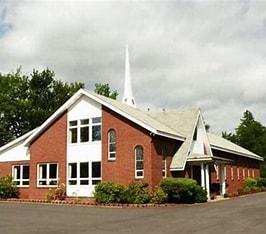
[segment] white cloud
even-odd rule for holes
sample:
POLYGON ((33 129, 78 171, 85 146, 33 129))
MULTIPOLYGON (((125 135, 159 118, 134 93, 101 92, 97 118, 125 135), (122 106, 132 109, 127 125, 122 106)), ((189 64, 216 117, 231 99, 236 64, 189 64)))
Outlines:
POLYGON ((23 71, 30 73, 33 68, 41 69, 47 67, 54 70, 58 78, 68 81, 84 81, 89 89, 93 89, 94 83, 99 82, 107 82, 122 95, 124 68, 124 46, 127 41, 130 47, 130 55, 135 97, 140 106, 145 107, 173 109, 188 106, 200 107, 205 114, 205 121, 211 124, 212 131, 232 130, 246 108, 251 109, 259 120, 266 124, 265 91, 266 49, 265 45, 266 33, 266 3, 262 1, 159 1, 102 1, 98 2, 90 1, 0 1, 0 12, 6 10, 4 21, 12 27, 0 37, 0 72, 7 72, 15 69, 22 64, 23 71))

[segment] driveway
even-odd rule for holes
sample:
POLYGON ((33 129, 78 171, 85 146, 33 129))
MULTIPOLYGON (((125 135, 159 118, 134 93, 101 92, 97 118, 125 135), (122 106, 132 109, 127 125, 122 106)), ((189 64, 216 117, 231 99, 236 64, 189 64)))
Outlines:
POLYGON ((210 233, 214 234, 223 233, 266 233, 266 193, 260 193, 242 197, 236 198, 224 201, 195 205, 180 205, 179 207, 155 208, 98 208, 71 206, 62 206, 31 204, 24 204, 8 203, 4 202, 0 203, 0 233, 10 234, 21 233, 100 233, 132 233, 136 234, 159 233, 210 233))

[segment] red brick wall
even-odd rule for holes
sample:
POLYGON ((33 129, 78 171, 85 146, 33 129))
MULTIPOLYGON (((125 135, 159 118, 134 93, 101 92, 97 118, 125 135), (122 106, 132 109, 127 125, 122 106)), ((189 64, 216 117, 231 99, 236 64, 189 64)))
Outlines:
POLYGON ((166 152, 167 176, 171 176, 170 167, 170 166, 173 156, 176 152, 179 147, 180 147, 181 143, 177 141, 169 139, 167 139, 163 137, 155 136, 152 141, 152 149, 151 153, 152 163, 152 179, 150 183, 152 187, 153 188, 158 185, 163 177, 162 172, 162 165, 163 161, 162 155, 162 151, 164 147, 166 148, 166 152))
POLYGON ((137 145, 141 145, 144 150, 144 181, 150 182, 152 177, 151 168, 151 137, 149 134, 149 132, 127 119, 118 114, 103 106, 102 109, 102 181, 112 181, 124 184, 128 184, 135 180, 135 162, 134 149, 137 145), (116 132, 116 160, 112 161, 108 160, 108 131, 113 128, 116 132))
MULTIPOLYGON (((233 195, 237 193, 237 190, 243 186, 243 182, 248 176, 248 168, 250 172, 250 177, 252 177, 252 170, 254 170, 254 177, 256 178, 260 177, 260 161, 245 157, 243 157, 224 152, 216 150, 213 150, 213 155, 218 156, 226 158, 233 160, 232 164, 228 165, 226 165, 226 182, 227 186, 226 190, 229 194, 233 195), (231 172, 231 167, 233 167, 233 177, 232 179, 231 172), (239 178, 238 180, 237 172, 237 168, 239 168, 239 178), (245 177, 243 177, 243 168, 245 171, 245 177)), ((219 179, 217 179, 217 175, 215 171, 214 166, 212 166, 211 169, 211 183, 219 183, 219 179)))
MULTIPOLYGON (((29 161, 17 161, 15 162, 1 162, 0 165, 0 175, 12 175, 12 166, 15 165, 29 165, 29 161)), ((22 187, 24 188, 19 188, 19 193, 20 193, 19 197, 23 199, 25 199, 29 198, 29 187, 22 187)))
POLYGON ((30 164, 30 198, 35 199, 40 199, 44 198, 49 188, 37 188, 37 163, 58 163, 59 168, 58 173, 59 178, 61 183, 66 183, 66 159, 67 137, 67 115, 68 114, 64 113, 46 130, 30 145, 30 153, 31 157, 30 164))

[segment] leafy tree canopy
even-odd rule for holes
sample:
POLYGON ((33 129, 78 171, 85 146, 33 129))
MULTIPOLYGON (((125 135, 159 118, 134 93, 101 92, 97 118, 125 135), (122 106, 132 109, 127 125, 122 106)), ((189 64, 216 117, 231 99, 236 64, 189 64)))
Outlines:
POLYGON ((235 129, 235 133, 231 133, 223 132, 222 135, 225 138, 251 151, 261 156, 266 157, 266 146, 265 142, 266 138, 266 128, 259 122, 255 120, 253 114, 248 110, 247 110, 243 113, 243 117, 240 119, 240 123, 239 126, 235 129))
POLYGON ((72 83, 63 82, 55 79, 55 73, 47 68, 42 71, 34 70, 29 76, 22 74, 21 69, 17 69, 16 72, 12 72, 5 74, 0 74, 0 146, 18 137, 42 124, 46 119, 68 99, 79 89, 84 87, 84 84, 76 82, 72 83))
POLYGON ((96 83, 95 86, 95 91, 94 89, 95 93, 96 93, 100 95, 108 97, 114 99, 116 99, 118 95, 118 92, 116 90, 112 91, 111 90, 109 86, 109 84, 96 83))

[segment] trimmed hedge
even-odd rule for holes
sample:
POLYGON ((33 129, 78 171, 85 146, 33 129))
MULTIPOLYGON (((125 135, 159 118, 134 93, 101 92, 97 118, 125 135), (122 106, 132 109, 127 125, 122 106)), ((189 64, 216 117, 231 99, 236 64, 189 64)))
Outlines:
POLYGON ((249 187, 249 188, 257 186, 257 180, 256 179, 251 177, 247 177, 244 181, 244 187, 249 187))
POLYGON ((186 178, 166 178, 161 181, 160 186, 163 190, 168 196, 168 202, 175 203, 199 203, 206 202, 207 200, 207 193, 201 186, 197 185, 197 183, 195 180, 186 178))
POLYGON ((14 198, 18 198, 19 196, 19 191, 16 185, 12 180, 12 177, 10 175, 6 175, 4 176, 0 176, 0 197, 1 199, 14 198))
POLYGON ((127 203, 134 204, 144 204, 149 202, 151 198, 149 191, 148 183, 144 182, 133 182, 129 184, 125 192, 125 200, 127 203))

